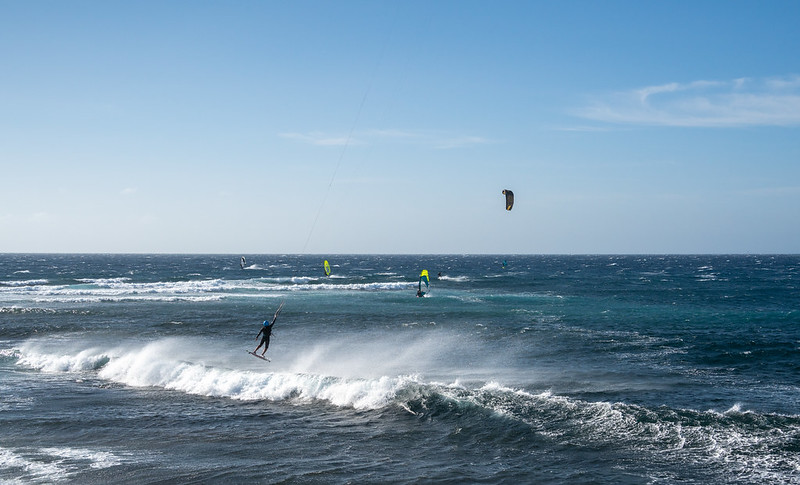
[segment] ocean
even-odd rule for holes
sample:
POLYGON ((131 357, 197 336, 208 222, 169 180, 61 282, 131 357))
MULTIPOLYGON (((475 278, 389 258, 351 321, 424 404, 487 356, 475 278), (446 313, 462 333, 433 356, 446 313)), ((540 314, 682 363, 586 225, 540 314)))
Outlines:
POLYGON ((238 255, 118 255, 4 254, 0 256, 0 483, 31 483, 539 483, 800 483, 800 256, 765 255, 587 256, 467 255, 248 255, 243 269, 238 255), (285 300, 264 362, 251 356, 260 326, 285 300), (430 291, 423 299, 415 296, 423 268, 431 275, 430 291), (330 278, 323 275, 324 258, 333 266, 330 278))

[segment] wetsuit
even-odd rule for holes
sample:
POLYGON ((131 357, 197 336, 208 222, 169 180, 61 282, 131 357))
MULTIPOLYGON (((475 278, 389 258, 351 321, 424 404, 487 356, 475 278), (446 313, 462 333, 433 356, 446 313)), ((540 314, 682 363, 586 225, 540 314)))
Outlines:
POLYGON ((272 324, 266 325, 267 321, 265 321, 258 335, 262 335, 262 340, 258 347, 259 347, 260 349, 261 345, 265 345, 264 352, 266 351, 269 345, 272 328, 272 324))

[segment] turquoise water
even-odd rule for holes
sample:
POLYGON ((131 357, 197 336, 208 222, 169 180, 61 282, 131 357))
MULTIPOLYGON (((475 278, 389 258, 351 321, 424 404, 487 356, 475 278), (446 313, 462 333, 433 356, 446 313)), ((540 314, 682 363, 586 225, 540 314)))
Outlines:
POLYGON ((468 256, 248 255, 244 270, 237 255, 7 255, 0 257, 0 481, 28 483, 188 482, 413 483, 598 483, 800 483, 800 256, 468 256), (281 301, 287 302, 275 327, 267 363, 249 356, 262 320, 270 317, 281 301), (432 275, 431 293, 416 299, 417 277, 423 268, 432 275), (322 259, 331 261, 333 276, 323 277, 322 259))

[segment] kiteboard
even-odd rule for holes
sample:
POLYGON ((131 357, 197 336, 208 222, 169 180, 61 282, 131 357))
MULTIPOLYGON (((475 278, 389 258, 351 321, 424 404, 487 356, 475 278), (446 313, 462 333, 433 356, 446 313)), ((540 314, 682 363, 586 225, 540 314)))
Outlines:
POLYGON ((248 353, 258 358, 268 362, 271 362, 270 359, 264 357, 253 352, 248 350, 247 353, 248 353))

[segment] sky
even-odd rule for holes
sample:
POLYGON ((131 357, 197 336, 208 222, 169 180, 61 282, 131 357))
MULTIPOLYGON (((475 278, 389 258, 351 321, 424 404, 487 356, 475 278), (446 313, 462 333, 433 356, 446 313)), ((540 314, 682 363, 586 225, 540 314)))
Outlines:
POLYGON ((113 253, 338 254, 597 254, 800 253, 800 2, 794 1, 426 1, 38 1, 0 0, 0 252, 113 253), (512 211, 505 211, 503 189, 513 190, 516 201, 512 211))

